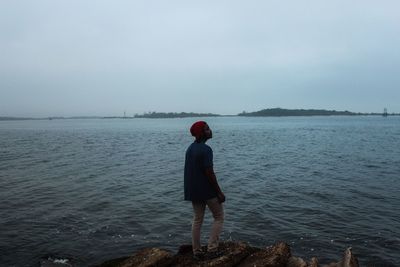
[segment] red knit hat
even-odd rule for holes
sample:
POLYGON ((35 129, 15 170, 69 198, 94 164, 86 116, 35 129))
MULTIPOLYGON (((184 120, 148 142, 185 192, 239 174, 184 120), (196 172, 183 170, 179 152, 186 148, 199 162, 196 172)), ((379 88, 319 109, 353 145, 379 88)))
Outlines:
POLYGON ((191 135, 197 138, 201 137, 204 133, 204 127, 208 124, 204 121, 197 121, 192 125, 190 129, 191 135))

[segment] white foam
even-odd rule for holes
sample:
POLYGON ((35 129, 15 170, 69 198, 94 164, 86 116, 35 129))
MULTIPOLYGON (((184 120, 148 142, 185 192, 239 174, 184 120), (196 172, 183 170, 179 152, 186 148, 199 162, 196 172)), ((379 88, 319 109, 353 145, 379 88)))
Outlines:
POLYGON ((69 260, 67 259, 54 259, 50 257, 49 256, 48 261, 50 261, 54 263, 62 264, 66 264, 70 265, 68 264, 69 260))

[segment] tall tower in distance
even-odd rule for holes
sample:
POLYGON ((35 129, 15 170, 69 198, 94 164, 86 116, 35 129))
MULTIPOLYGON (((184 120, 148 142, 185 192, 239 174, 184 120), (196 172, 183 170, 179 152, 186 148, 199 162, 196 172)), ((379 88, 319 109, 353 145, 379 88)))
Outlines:
POLYGON ((388 115, 387 108, 384 108, 384 111, 382 115, 385 117, 389 116, 388 115))

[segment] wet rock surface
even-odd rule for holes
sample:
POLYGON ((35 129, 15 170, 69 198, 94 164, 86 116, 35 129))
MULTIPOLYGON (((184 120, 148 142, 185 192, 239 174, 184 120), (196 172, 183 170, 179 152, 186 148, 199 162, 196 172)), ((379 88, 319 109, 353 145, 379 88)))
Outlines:
POLYGON ((284 242, 280 242, 272 246, 270 246, 264 249, 261 249, 256 252, 251 254, 237 266, 244 267, 262 266, 269 267, 286 267, 286 266, 291 255, 290 247, 284 242))
POLYGON ((202 258, 198 260, 193 259, 192 249, 191 246, 187 246, 184 248, 181 247, 174 259, 171 266, 177 266, 181 267, 186 266, 208 266, 212 267, 233 266, 239 266, 237 265, 250 254, 257 250, 257 248, 251 247, 247 243, 241 242, 233 243, 235 242, 225 242, 220 244, 219 250, 217 255, 213 254, 208 254, 205 247, 203 247, 204 254, 202 258))
POLYGON ((170 252, 159 248, 146 248, 135 253, 131 256, 107 261, 97 266, 98 267, 182 267, 186 266, 191 267, 231 267, 235 266, 242 267, 333 267, 359 267, 357 259, 350 248, 346 249, 340 260, 327 265, 319 265, 317 257, 306 260, 292 255, 289 245, 283 242, 279 242, 274 245, 264 248, 253 247, 244 242, 222 242, 217 253, 207 253, 206 247, 203 247, 203 252, 200 257, 194 259, 191 245, 184 245, 179 248, 178 252, 174 255, 170 252))
POLYGON ((339 262, 335 263, 336 262, 331 263, 328 265, 322 266, 325 267, 358 267, 359 265, 358 260, 354 255, 352 252, 352 248, 347 248, 344 253, 342 258, 339 262))

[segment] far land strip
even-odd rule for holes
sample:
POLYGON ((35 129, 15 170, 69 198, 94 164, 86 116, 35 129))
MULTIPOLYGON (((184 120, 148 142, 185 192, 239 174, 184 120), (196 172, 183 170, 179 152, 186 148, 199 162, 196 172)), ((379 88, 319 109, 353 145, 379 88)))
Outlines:
POLYGON ((204 117, 232 117, 236 116, 245 117, 277 117, 300 116, 399 116, 400 113, 362 113, 358 112, 342 111, 318 109, 293 109, 273 108, 265 109, 253 112, 248 112, 244 111, 241 113, 234 115, 223 115, 211 113, 178 112, 149 112, 141 114, 136 114, 132 116, 85 116, 63 117, 58 116, 56 117, 48 117, 38 118, 22 117, 0 116, 0 121, 13 120, 48 120, 71 119, 135 119, 140 118, 151 119, 174 118, 204 117))

